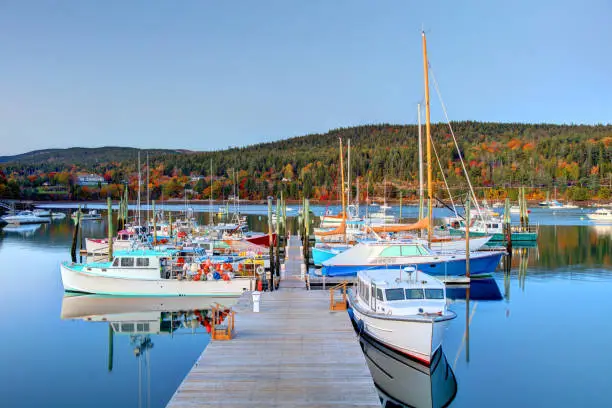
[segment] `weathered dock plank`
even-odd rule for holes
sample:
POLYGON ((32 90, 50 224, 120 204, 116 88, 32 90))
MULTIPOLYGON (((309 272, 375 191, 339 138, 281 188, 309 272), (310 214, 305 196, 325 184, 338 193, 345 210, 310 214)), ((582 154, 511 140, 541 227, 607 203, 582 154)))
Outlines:
POLYGON ((208 345, 169 403, 168 407, 288 407, 342 407, 347 406, 380 407, 380 403, 373 381, 347 313, 329 311, 329 293, 325 291, 307 291, 303 282, 299 281, 300 269, 299 241, 293 238, 288 249, 285 273, 279 291, 262 293, 260 313, 252 313, 247 297, 243 297, 236 308, 236 337, 230 341, 214 341, 208 345))

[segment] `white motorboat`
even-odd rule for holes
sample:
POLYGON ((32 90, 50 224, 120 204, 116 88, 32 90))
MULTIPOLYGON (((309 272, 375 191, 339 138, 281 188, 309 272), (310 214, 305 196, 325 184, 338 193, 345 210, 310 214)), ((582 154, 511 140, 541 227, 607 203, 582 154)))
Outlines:
POLYGON ((230 272, 219 273, 213 272, 204 273, 203 263, 195 256, 190 259, 175 256, 177 251, 136 250, 138 251, 118 251, 111 262, 79 263, 65 262, 60 265, 63 287, 68 291, 108 295, 131 296, 239 296, 245 291, 255 289, 255 276, 235 275, 230 272))
POLYGON ((33 210, 32 209, 32 213, 37 216, 40 217, 49 217, 52 215, 50 210, 37 208, 33 210))
POLYGON ((428 366, 431 362, 434 355, 442 345, 445 329, 448 322, 456 317, 455 313, 447 309, 445 286, 441 281, 412 267, 395 269, 385 269, 363 270, 357 274, 357 284, 349 292, 348 300, 352 310, 352 314, 359 332, 368 336, 388 347, 428 366))
POLYGON ((64 219, 66 218, 66 214, 61 212, 52 212, 51 214, 51 218, 54 220, 59 220, 64 219))
POLYGON ((36 215, 31 211, 22 211, 14 215, 8 215, 1 218, 8 224, 22 225, 25 224, 36 224, 49 223, 50 219, 46 217, 41 217, 36 215))
POLYGON ((587 217, 591 220, 598 222, 612 222, 612 210, 605 208, 600 208, 593 213, 587 214, 587 217))
MULTIPOLYGON (((93 209, 86 212, 82 212, 81 210, 80 219, 82 221, 101 220, 101 216, 98 212, 97 210, 93 209)), ((71 216, 73 220, 76 220, 79 212, 75 211, 76 212, 73 212, 71 216)))

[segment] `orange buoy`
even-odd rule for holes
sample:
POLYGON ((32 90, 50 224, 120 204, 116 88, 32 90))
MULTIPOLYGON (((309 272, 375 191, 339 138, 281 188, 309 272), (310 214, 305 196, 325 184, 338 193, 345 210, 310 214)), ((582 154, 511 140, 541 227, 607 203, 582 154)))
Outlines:
POLYGON ((230 280, 230 276, 227 274, 223 274, 223 279, 224 281, 228 281, 230 280))

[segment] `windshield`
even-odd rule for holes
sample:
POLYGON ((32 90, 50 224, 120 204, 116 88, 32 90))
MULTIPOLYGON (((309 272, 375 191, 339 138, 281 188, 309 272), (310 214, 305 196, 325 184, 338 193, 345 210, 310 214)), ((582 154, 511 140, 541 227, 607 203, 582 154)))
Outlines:
POLYGON ((425 289, 425 297, 428 299, 444 299, 444 294, 443 289, 425 289))
POLYGON ((395 289, 386 289, 385 291, 386 299, 387 301, 404 300, 404 293, 403 289, 399 288, 395 289))

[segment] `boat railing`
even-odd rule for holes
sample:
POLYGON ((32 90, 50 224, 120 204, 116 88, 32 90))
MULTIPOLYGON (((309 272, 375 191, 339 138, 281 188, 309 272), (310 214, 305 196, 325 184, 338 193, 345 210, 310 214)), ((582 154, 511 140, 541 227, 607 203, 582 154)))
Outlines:
POLYGON ((330 295, 330 311, 339 311, 347 309, 347 291, 348 281, 344 279, 343 281, 334 286, 329 289, 330 295), (336 295, 339 291, 341 296, 340 300, 336 300, 336 295))

